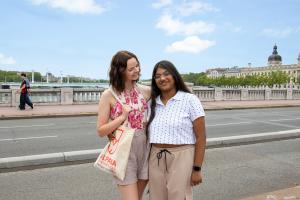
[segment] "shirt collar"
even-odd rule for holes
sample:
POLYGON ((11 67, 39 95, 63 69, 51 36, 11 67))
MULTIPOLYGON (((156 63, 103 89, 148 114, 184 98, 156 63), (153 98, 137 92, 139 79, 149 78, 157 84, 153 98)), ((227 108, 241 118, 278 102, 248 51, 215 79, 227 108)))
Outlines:
MULTIPOLYGON (((185 93, 181 91, 177 91, 177 92, 169 101, 175 100, 178 101, 182 100, 184 96, 183 93, 185 93)), ((162 105, 164 105, 161 100, 160 95, 156 98, 156 103, 162 105)))

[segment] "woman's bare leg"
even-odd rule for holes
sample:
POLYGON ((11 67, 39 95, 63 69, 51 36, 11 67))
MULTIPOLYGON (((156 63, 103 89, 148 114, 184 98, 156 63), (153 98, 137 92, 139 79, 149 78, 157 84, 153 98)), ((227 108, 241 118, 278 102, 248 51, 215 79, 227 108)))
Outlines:
POLYGON ((138 184, 136 183, 128 185, 118 185, 118 188, 121 196, 121 200, 139 200, 138 189, 138 184))
POLYGON ((143 194, 148 182, 148 180, 143 180, 139 179, 137 183, 138 193, 139 200, 142 200, 143 194))

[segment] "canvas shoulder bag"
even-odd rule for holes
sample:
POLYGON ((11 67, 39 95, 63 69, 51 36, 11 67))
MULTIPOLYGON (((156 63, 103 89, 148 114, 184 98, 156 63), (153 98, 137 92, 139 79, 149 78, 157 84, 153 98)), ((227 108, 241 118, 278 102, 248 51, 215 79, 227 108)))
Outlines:
MULTIPOLYGON (((128 117, 121 126, 119 126, 113 133, 114 136, 102 150, 95 163, 94 164, 95 167, 103 171, 113 175, 119 179, 124 180, 126 170, 132 142, 135 130, 128 127, 128 117)), ((116 100, 123 106, 125 106, 115 93, 111 87, 110 91, 116 100)))

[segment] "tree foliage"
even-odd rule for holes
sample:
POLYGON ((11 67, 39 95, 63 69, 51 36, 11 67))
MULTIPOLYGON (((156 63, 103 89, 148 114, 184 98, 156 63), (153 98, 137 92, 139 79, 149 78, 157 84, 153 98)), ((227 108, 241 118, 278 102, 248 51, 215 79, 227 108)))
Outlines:
MULTIPOLYGON (((21 82, 21 75, 20 77, 21 72, 15 71, 8 71, 0 70, 0 82, 21 82)), ((103 79, 92 79, 81 77, 70 76, 69 78, 69 82, 72 83, 108 83, 108 81, 103 79)), ((46 77, 44 76, 42 76, 40 72, 34 72, 34 78, 35 82, 46 82, 46 77)), ((32 80, 32 72, 23 72, 26 73, 27 77, 31 82, 32 80)), ((55 77, 54 79, 55 81, 53 82, 56 82, 61 79, 59 77, 55 77)), ((67 77, 63 77, 63 82, 66 83, 68 78, 67 77)))
MULTIPOLYGON (((194 85, 209 86, 219 86, 217 87, 225 86, 230 86, 234 87, 243 86, 250 86, 254 87, 261 86, 267 86, 271 87, 275 85, 279 85, 287 83, 289 83, 290 78, 288 74, 284 73, 281 71, 272 71, 269 75, 265 74, 261 75, 249 75, 238 77, 231 76, 231 77, 222 76, 217 78, 212 78, 208 77, 205 73, 194 73, 186 74, 182 75, 184 81, 194 83, 194 85)), ((300 75, 297 79, 297 82, 299 85, 300 81, 300 75)))
MULTIPOLYGON (((19 75, 23 72, 13 71, 6 71, 0 70, 0 82, 20 82, 21 80, 21 76, 19 75)), ((42 76, 39 72, 34 72, 34 77, 35 81, 40 81, 42 76)), ((27 76, 27 77, 31 82, 32 78, 32 72, 24 72, 27 76)))

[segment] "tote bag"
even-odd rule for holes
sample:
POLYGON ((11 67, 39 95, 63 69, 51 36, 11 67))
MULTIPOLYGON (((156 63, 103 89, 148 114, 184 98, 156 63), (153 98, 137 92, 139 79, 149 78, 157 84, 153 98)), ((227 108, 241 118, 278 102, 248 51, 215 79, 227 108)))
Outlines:
MULTIPOLYGON (((110 140, 101 152, 94 164, 95 167, 101 170, 113 175, 119 179, 124 180, 126 170, 130 151, 133 138, 134 134, 134 129, 128 127, 128 119, 123 124, 116 129, 113 134, 114 138, 110 140)), ((118 102, 124 105, 114 92, 112 88, 109 89, 118 102)))

